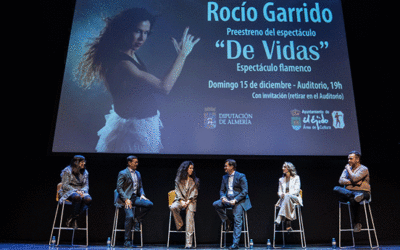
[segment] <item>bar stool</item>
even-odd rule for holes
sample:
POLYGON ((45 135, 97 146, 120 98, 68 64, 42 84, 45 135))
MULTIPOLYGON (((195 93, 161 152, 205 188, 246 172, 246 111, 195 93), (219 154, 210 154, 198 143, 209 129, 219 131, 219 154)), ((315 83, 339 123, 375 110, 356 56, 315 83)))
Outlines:
MULTIPOLYGON (((167 248, 169 248, 170 237, 170 233, 186 233, 186 231, 183 231, 171 230, 171 228, 172 212, 170 209, 169 221, 168 238, 167 244, 167 248)), ((175 199, 176 195, 176 194, 175 190, 170 190, 172 191, 168 192, 168 203, 170 208, 173 203, 175 199)), ((193 232, 194 240, 194 245, 195 249, 197 246, 196 235, 195 222, 194 225, 194 234, 193 232)))
MULTIPOLYGON (((350 207, 350 203, 349 202, 345 202, 339 201, 339 247, 342 248, 341 243, 341 232, 350 231, 352 234, 352 239, 353 243, 352 247, 355 247, 354 229, 353 227, 351 213, 350 207), (341 205, 347 205, 348 207, 350 222, 350 229, 342 229, 342 224, 341 226, 342 221, 341 214, 341 205)), ((366 231, 368 232, 370 247, 373 248, 378 248, 379 244, 375 227, 371 209, 370 205, 371 199, 370 197, 369 201, 365 200, 360 202, 360 206, 361 204, 363 206, 365 215, 367 228, 363 229, 360 230, 362 231, 366 231), (371 231, 373 231, 375 235, 376 245, 377 246, 373 246, 372 241, 371 235, 371 231), (372 224, 372 228, 370 228, 370 226, 368 217, 368 213, 369 211, 369 216, 372 224), (367 207, 368 205, 368 209, 367 211, 367 207)))
POLYGON ((59 191, 62 187, 62 183, 57 184, 57 191, 56 196, 57 206, 54 219, 51 233, 49 242, 49 246, 51 243, 53 235, 55 229, 58 230, 58 235, 57 242, 56 246, 60 245, 59 244, 62 229, 63 230, 72 230, 72 236, 71 245, 74 246, 74 241, 75 231, 77 230, 81 230, 86 231, 86 243, 85 247, 89 245, 88 236, 88 210, 86 210, 86 227, 82 228, 78 228, 62 227, 62 223, 64 218, 64 209, 65 205, 72 205, 72 202, 71 202, 67 200, 62 203, 61 213, 59 227, 55 227, 56 221, 58 215, 58 211, 60 206, 59 199, 59 191))
MULTIPOLYGON (((249 230, 248 223, 247 211, 243 209, 243 212, 242 216, 243 220, 242 225, 243 223, 243 228, 241 232, 243 234, 244 238, 244 242, 245 248, 249 248, 250 246, 249 230)), ((220 248, 226 247, 226 240, 227 236, 225 235, 228 233, 232 233, 233 235, 233 231, 228 231, 226 226, 226 222, 225 222, 221 224, 221 233, 220 244, 220 248), (224 247, 223 244, 223 240, 224 242, 224 247)), ((233 212, 233 208, 225 208, 225 212, 226 214, 227 210, 232 210, 233 212)))
MULTIPOLYGON (((116 207, 115 210, 113 226, 112 234, 111 239, 111 246, 114 247, 115 247, 116 237, 116 233, 119 232, 125 232, 125 229, 118 229, 118 223, 119 213, 119 209, 123 207, 115 206, 116 207)), ((141 243, 140 247, 143 247, 143 243, 142 226, 142 222, 138 222, 140 223, 140 229, 136 231, 134 227, 131 231, 132 233, 132 243, 133 245, 134 238, 134 234, 135 232, 140 233, 141 243)), ((117 190, 114 190, 114 203, 115 205, 119 195, 117 191, 117 190)), ((135 213, 136 207, 134 206, 132 208, 135 215, 135 213)))
MULTIPOLYGON (((288 230, 284 229, 284 223, 280 223, 282 224, 282 229, 280 230, 276 230, 276 226, 274 223, 274 229, 273 244, 273 248, 280 248, 275 246, 275 241, 277 231, 278 232, 282 232, 283 243, 282 247, 285 247, 285 240, 284 233, 289 233, 287 232, 294 233, 300 233, 301 245, 302 248, 306 248, 306 243, 305 232, 304 227, 302 214, 301 210, 301 206, 299 204, 295 204, 295 211, 296 211, 299 223, 299 229, 297 230, 288 230)), ((276 204, 275 206, 274 213, 274 221, 276 221, 277 217, 276 218, 277 211, 280 207, 276 204)), ((302 190, 300 190, 300 195, 302 198, 302 190)))

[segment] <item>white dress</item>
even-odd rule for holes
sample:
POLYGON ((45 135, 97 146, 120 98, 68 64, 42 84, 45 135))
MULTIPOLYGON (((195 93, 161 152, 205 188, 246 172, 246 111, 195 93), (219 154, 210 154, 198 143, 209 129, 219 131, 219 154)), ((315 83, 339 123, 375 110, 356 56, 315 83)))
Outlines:
POLYGON ((163 127, 160 117, 160 113, 158 110, 156 116, 141 119, 131 118, 127 119, 121 118, 114 110, 113 105, 110 114, 105 115, 106 123, 104 127, 97 132, 99 139, 96 148, 96 152, 125 153, 159 153, 163 146, 161 142, 161 135, 160 131, 163 127))

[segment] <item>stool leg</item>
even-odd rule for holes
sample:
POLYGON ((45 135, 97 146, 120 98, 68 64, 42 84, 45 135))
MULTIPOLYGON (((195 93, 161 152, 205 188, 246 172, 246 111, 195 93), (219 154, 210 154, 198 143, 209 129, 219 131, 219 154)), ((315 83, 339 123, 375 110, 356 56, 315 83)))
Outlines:
POLYGON ((195 219, 194 222, 194 247, 197 248, 197 241, 196 236, 196 232, 195 219))
MULTIPOLYGON (((131 240, 132 238, 132 246, 134 242, 134 238, 135 226, 136 226, 134 223, 133 228, 131 231, 132 235, 131 240)), ((134 216, 136 215, 136 207, 135 206, 132 208, 134 216)))
POLYGON ((245 218, 245 211, 243 211, 242 218, 242 225, 243 223, 242 227, 244 228, 241 229, 243 233, 244 243, 245 248, 249 248, 248 244, 247 243, 247 233, 245 229, 246 227, 245 228, 246 223, 245 218))
POLYGON ((222 245, 223 239, 223 234, 225 222, 223 223, 221 223, 221 231, 220 244, 220 248, 223 248, 223 243, 222 245))
POLYGON ((284 227, 284 224, 285 223, 281 222, 281 226, 283 241, 283 247, 285 247, 285 239, 284 232, 285 234, 284 229, 285 231, 284 227))
POLYGON ((119 209, 120 208, 116 207, 114 218, 113 229, 111 239, 111 246, 113 247, 115 246, 117 227, 118 223, 119 209))
POLYGON ((301 215, 301 222, 303 234, 304 242, 304 248, 306 248, 307 247, 306 242, 305 231, 304 224, 304 220, 303 219, 301 210, 300 209, 301 215))
POLYGON ((140 231, 141 243, 141 247, 143 247, 143 240, 142 227, 142 222, 140 222, 140 231))
POLYGON ((274 228, 273 243, 273 248, 275 248, 275 243, 276 231, 276 227, 275 223, 276 219, 276 205, 274 208, 274 228))
MULTIPOLYGON (((379 244, 376 231, 373 218, 371 208, 369 203, 368 202, 368 206, 371 219, 372 224, 375 237, 376 243, 377 244, 376 247, 373 248, 375 248, 380 246, 379 245, 379 244)), ((372 242, 370 243, 371 247, 372 249, 373 247, 372 246, 372 242)))
POLYGON ((74 239, 75 231, 75 227, 73 230, 72 236, 71 245, 74 246, 74 239))
POLYGON ((341 248, 341 204, 339 201, 339 248, 341 248))
POLYGON ((57 243, 56 247, 57 246, 59 245, 61 230, 62 224, 64 212, 65 201, 64 203, 63 201, 62 206, 61 215, 60 219, 60 223, 58 235, 57 243))
POLYGON ((49 243, 50 246, 51 244, 52 238, 54 231, 54 229, 56 221, 57 216, 58 214, 59 204, 57 201, 57 205, 54 219, 51 233, 49 243))
POLYGON ((352 239, 353 243, 352 247, 355 247, 355 243, 354 232, 352 220, 350 204, 349 202, 345 203, 339 202, 339 248, 342 248, 341 241, 341 232, 344 231, 351 231, 352 235, 352 239), (350 229, 342 229, 342 221, 341 214, 342 212, 341 205, 344 204, 348 206, 349 217, 350 221, 350 229))
POLYGON ((352 235, 353 247, 355 247, 355 244, 354 231, 352 220, 351 212, 350 203, 347 203, 349 214, 350 219, 351 231, 352 235))
POLYGON ((244 215, 243 216, 245 219, 246 220, 244 225, 242 225, 246 227, 245 230, 246 231, 245 236, 247 235, 247 248, 251 247, 250 246, 250 239, 249 224, 249 220, 247 218, 247 211, 244 211, 244 215))
POLYGON ((89 244, 88 233, 88 209, 86 209, 86 246, 90 245, 89 244))
MULTIPOLYGON (((226 222, 222 222, 224 223, 221 223, 221 233, 220 244, 220 248, 226 247, 226 230, 227 230, 226 226, 226 222), (222 242, 224 241, 224 246, 222 242)), ((226 208, 225 211, 226 213, 226 208)))
POLYGON ((172 212, 170 211, 169 221, 168 236, 167 245, 167 249, 169 246, 170 238, 171 224, 171 220, 172 212))
POLYGON ((301 222, 300 213, 300 209, 298 205, 296 205, 295 210, 296 208, 297 216, 299 221, 300 235, 302 249, 304 247, 303 242, 302 231, 301 222))
POLYGON ((306 248, 307 247, 306 242, 305 232, 304 225, 304 221, 302 216, 302 212, 300 209, 301 222, 303 234, 304 242, 304 248, 306 248))
POLYGON ((365 202, 364 203, 363 205, 364 209, 365 216, 366 218, 367 230, 369 238, 370 246, 372 249, 372 244, 370 230, 367 213, 365 202))
POLYGON ((306 246, 305 236, 304 231, 304 227, 303 223, 301 210, 300 205, 296 205, 297 207, 297 211, 299 223, 300 231, 301 244, 302 248, 305 248, 306 246))
POLYGON ((229 231, 227 229, 226 223, 224 223, 224 247, 228 246, 227 245, 226 241, 227 239, 227 233, 225 232, 229 231))
POLYGON ((369 237, 370 247, 373 248, 379 247, 379 243, 378 242, 375 228, 371 211, 369 202, 368 204, 369 210, 371 221, 373 225, 373 229, 370 229, 367 213, 367 210, 365 202, 364 205, 364 209, 366 220, 368 235, 369 237), (375 234, 375 238, 376 240, 377 246, 373 247, 371 236, 371 235, 370 231, 373 230, 375 234))

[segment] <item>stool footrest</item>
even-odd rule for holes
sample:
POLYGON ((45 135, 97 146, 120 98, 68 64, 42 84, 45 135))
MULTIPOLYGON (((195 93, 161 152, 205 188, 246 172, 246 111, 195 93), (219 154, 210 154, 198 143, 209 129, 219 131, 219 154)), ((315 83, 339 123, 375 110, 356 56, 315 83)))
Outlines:
MULTIPOLYGON (((234 233, 234 231, 222 231, 222 233, 234 233)), ((246 233, 249 231, 241 231, 241 233, 246 233)))
POLYGON ((304 231, 301 230, 289 230, 291 231, 285 230, 275 230, 275 232, 291 233, 299 233, 304 231))
POLYGON ((85 228, 77 228, 73 229, 75 228, 65 227, 54 227, 54 229, 56 229, 61 230, 59 229, 64 230, 88 230, 85 228))

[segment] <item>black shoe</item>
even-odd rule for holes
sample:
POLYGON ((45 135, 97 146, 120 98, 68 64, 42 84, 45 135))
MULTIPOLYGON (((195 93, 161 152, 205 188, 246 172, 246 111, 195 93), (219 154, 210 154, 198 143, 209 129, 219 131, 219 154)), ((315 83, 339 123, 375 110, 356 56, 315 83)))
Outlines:
POLYGON ((77 217, 76 216, 72 216, 72 215, 67 219, 66 223, 67 227, 73 228, 74 229, 78 228, 77 219, 77 217))
POLYGON ((230 246, 229 249, 239 249, 239 246, 236 244, 234 244, 230 246))
POLYGON ((131 240, 125 240, 124 247, 131 248, 132 248, 132 244, 131 240))
POLYGON ((226 225, 226 231, 232 231, 233 229, 233 223, 228 219, 225 221, 226 225))
POLYGON ((362 228, 362 224, 360 223, 356 223, 354 228, 354 232, 358 233, 359 232, 360 232, 362 228))

